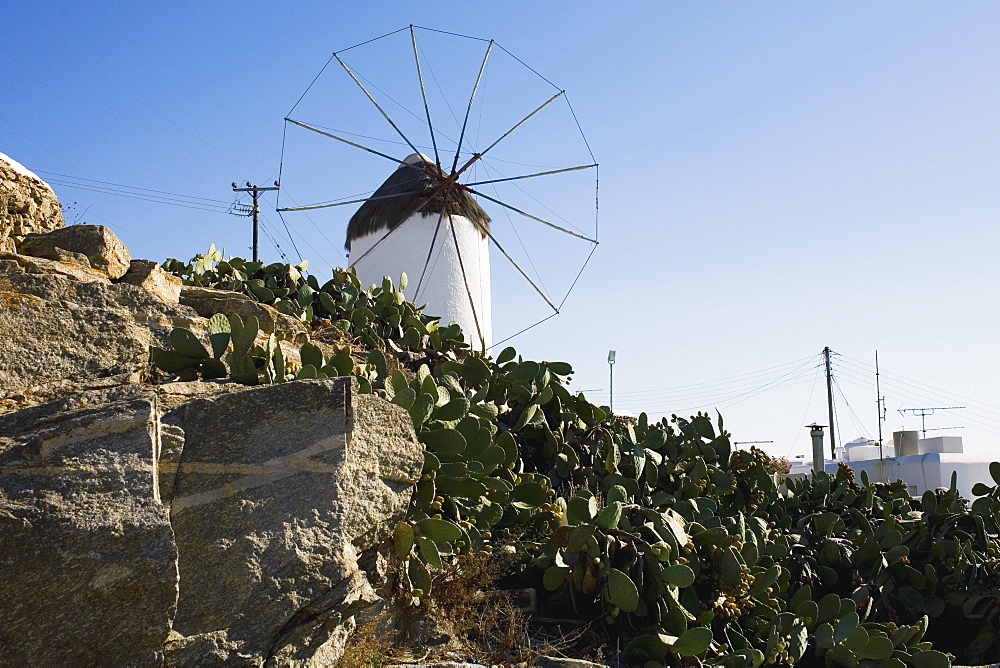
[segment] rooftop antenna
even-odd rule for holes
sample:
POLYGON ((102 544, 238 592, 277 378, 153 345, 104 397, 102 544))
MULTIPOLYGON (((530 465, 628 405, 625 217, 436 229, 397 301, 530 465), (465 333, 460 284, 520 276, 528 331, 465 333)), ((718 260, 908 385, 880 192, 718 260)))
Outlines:
POLYGON ((921 430, 923 434, 923 438, 926 438, 926 430, 925 420, 926 416, 933 415, 936 411, 947 410, 963 409, 967 407, 957 406, 959 407, 928 407, 914 408, 898 409, 898 411, 901 415, 905 415, 908 412, 916 416, 920 416, 922 424, 921 430))

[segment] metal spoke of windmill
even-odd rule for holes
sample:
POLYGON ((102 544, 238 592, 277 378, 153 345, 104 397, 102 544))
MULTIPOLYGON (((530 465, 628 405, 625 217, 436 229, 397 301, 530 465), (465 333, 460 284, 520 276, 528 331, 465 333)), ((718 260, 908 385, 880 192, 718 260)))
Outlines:
MULTIPOLYGON (((492 346, 492 306, 489 249, 493 245, 552 311, 543 321, 559 312, 596 249, 597 161, 508 176, 491 177, 485 156, 514 134, 531 125, 529 121, 562 98, 589 153, 593 154, 564 92, 494 41, 489 40, 468 99, 457 142, 435 126, 425 79, 424 63, 414 27, 409 25, 409 43, 423 110, 422 119, 364 74, 363 69, 353 70, 336 51, 326 65, 335 59, 369 104, 413 153, 402 159, 340 135, 367 136, 351 132, 328 129, 290 117, 323 72, 324 67, 285 117, 286 131, 290 124, 395 163, 396 168, 379 187, 366 196, 360 195, 277 209, 282 212, 309 211, 360 204, 347 225, 346 242, 351 264, 363 285, 381 282, 383 276, 419 276, 413 300, 426 303, 426 312, 460 324, 470 344, 484 351, 492 346), (560 302, 549 295, 542 282, 531 277, 497 239, 490 226, 491 218, 477 200, 494 204, 558 232, 594 245, 560 302), (495 46, 557 90, 556 92, 478 150, 468 134, 470 117, 495 46), (496 190, 497 184, 509 184, 550 212, 556 213, 517 184, 594 169, 594 203, 595 233, 593 238, 537 216, 509 201, 496 190), (411 127, 416 119, 425 124, 434 158, 426 156, 372 93, 376 92, 414 118, 403 117, 411 127), (449 171, 441 165, 440 136, 455 144, 454 155, 449 171), (459 180, 475 166, 482 164, 489 178, 459 180), (473 188, 488 185, 496 192, 494 197, 473 188), (468 158, 461 162, 466 142, 474 148, 465 152, 468 158)), ((538 272, 519 234, 519 244, 537 276, 538 272)), ((397 31, 355 46, 351 49, 394 35, 397 31)), ((530 162, 551 162, 545 155, 530 162)), ((555 217, 576 228, 562 214, 555 217)), ((430 69, 441 95, 444 91, 430 69)), ((478 122, 482 131, 482 102, 478 122)), ((379 142, 400 143, 369 136, 379 142)), ((529 164, 523 157, 518 164, 529 164)), ((458 117, 451 111, 457 127, 458 117)))

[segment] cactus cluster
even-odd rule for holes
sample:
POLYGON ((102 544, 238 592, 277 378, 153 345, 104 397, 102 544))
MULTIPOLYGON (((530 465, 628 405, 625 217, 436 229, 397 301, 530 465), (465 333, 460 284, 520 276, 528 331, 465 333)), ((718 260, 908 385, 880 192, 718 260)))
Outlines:
POLYGON ((773 460, 760 450, 734 450, 721 420, 703 414, 659 420, 617 418, 566 387, 573 368, 565 362, 530 362, 508 347, 493 358, 470 351, 457 324, 445 328, 404 298, 405 279, 363 289, 351 270, 337 270, 331 280, 310 293, 313 323, 327 320, 368 354, 360 361, 345 354, 328 359, 311 343, 300 349, 301 367, 292 370, 277 345, 247 346, 247 336, 256 323, 214 317, 210 326, 211 354, 189 333, 171 334, 172 350, 153 350, 152 361, 184 378, 229 375, 246 383, 353 374, 365 392, 374 392, 407 410, 425 450, 423 474, 414 491, 407 517, 393 529, 393 545, 410 605, 423 606, 436 571, 460 553, 495 554, 513 564, 505 583, 539 590, 539 605, 597 624, 621 640, 623 662, 637 666, 695 665, 754 666, 783 664, 935 668, 950 665, 949 652, 967 662, 1000 661, 1000 463, 990 468, 997 486, 978 485, 971 505, 953 487, 912 499, 902 484, 856 480, 849 467, 776 486, 773 460))
POLYGON ((162 265, 164 270, 181 278, 185 285, 227 290, 242 293, 283 313, 308 321, 313 319, 314 294, 320 290, 316 278, 307 276, 308 262, 304 261, 297 265, 277 263, 267 264, 236 258, 222 259, 222 255, 213 244, 206 254, 199 254, 186 263, 170 257, 162 265))

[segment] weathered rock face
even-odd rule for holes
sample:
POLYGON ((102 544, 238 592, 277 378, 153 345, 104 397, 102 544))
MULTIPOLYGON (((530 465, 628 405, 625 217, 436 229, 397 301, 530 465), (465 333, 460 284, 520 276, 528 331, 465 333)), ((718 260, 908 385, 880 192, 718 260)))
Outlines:
POLYGON ((178 304, 166 304, 142 288, 124 283, 113 283, 99 272, 82 266, 20 255, 0 253, 0 339, 6 344, 0 347, 0 390, 6 395, 39 385, 70 380, 84 381, 110 375, 134 373, 147 367, 149 345, 164 346, 171 328, 178 326, 200 329, 202 321, 193 310, 178 304))
POLYGON ((4 660, 16 665, 153 665, 326 666, 337 660, 356 615, 378 600, 358 562, 358 555, 383 542, 404 511, 422 466, 422 452, 406 411, 372 395, 360 395, 350 378, 251 388, 218 383, 182 383, 154 388, 103 389, 0 417, 0 562, 5 575, 0 581, 0 605, 0 645, 4 660))
POLYGON ((178 277, 167 273, 157 262, 146 260, 131 260, 128 271, 120 278, 121 282, 141 287, 158 299, 169 304, 178 303, 182 286, 182 280, 178 277))
POLYGON ((0 152, 0 252, 14 252, 15 244, 26 234, 50 231, 62 227, 64 223, 61 207, 53 191, 44 181, 15 161, 0 152))
POLYGON ((0 417, 0 494, 0 600, 0 652, 3 665, 118 665, 126 646, 131 663, 149 665, 162 658, 162 649, 177 602, 177 553, 166 509, 159 501, 156 488, 157 423, 153 400, 142 398, 66 414, 45 406, 0 417))
POLYGON ((43 233, 26 235, 17 245, 18 251, 23 254, 60 261, 76 258, 86 258, 86 265, 113 279, 122 277, 129 269, 131 257, 128 249, 108 227, 95 225, 75 225, 43 233))

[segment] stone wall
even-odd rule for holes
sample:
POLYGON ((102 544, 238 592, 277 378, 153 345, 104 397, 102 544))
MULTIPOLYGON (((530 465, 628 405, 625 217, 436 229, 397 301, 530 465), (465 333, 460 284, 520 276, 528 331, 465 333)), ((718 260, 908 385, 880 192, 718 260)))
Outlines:
POLYGON ((27 234, 48 232, 64 226, 62 209, 52 189, 41 179, 17 162, 0 152, 0 251, 13 252, 16 244, 27 234))

